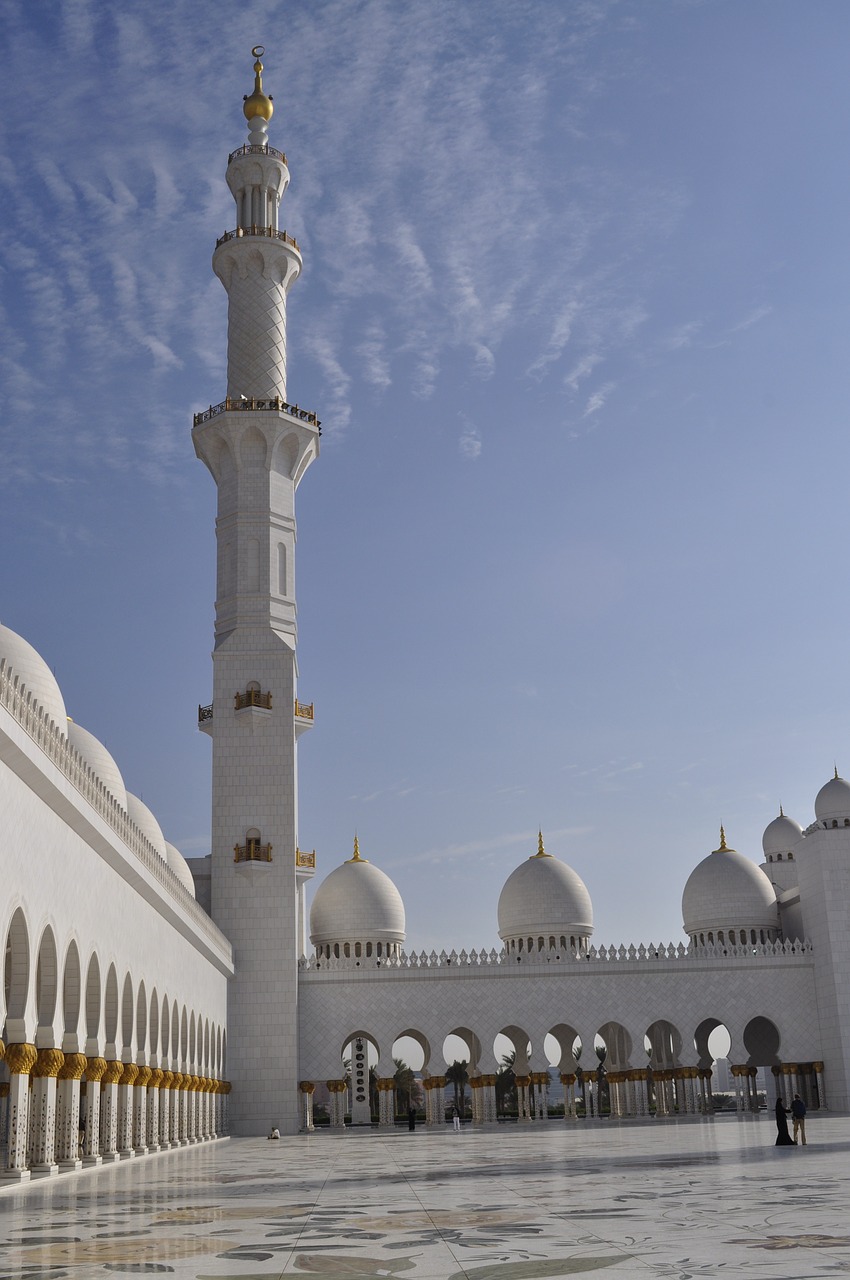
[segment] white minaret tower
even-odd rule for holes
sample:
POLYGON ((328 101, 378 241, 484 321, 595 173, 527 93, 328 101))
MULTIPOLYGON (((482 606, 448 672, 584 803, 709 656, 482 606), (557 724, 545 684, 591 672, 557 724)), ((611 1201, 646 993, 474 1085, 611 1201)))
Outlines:
POLYGON ((199 724, 213 740, 211 909, 213 917, 233 943, 236 976, 230 991, 226 1072, 233 1086, 229 1107, 234 1133, 267 1133, 273 1124, 288 1133, 298 1128, 297 961, 303 950, 303 887, 315 859, 298 853, 296 737, 312 723, 312 708, 297 703, 296 614, 294 577, 295 489, 319 450, 319 423, 316 416, 286 402, 286 298, 303 265, 299 246, 278 224, 279 205, 290 179, 285 155, 268 145, 267 131, 274 107, 262 88, 263 47, 256 47, 254 92, 244 102, 249 141, 229 156, 226 178, 236 203, 236 228, 217 241, 212 267, 228 293, 228 380, 226 400, 195 417, 193 439, 196 450, 217 484, 217 585, 213 705, 199 710, 199 724))

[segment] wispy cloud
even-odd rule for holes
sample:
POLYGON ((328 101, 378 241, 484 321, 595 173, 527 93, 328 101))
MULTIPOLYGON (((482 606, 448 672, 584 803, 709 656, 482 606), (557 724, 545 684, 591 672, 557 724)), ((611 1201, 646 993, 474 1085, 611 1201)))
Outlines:
MULTIPOLYGON (((501 850, 518 846, 527 847, 533 853, 536 849, 538 834, 537 827, 517 832, 505 833, 477 840, 431 848, 424 851, 417 856, 419 860, 431 863, 449 862, 461 858, 475 857, 480 859, 485 855, 494 854, 501 850)), ((561 839, 579 837, 587 834, 593 829, 588 826, 575 826, 555 829, 544 833, 546 840, 552 842, 561 839)))

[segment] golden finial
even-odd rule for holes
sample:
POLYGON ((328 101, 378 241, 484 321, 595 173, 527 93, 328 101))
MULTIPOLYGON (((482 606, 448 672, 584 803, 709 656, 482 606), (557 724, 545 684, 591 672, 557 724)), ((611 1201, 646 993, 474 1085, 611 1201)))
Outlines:
POLYGON ((553 856, 545 851, 542 833, 542 829, 539 829, 538 836, 538 850, 535 856, 539 858, 547 857, 546 858, 553 856))
POLYGON ((265 52, 264 46, 257 45, 251 51, 256 60, 254 64, 255 84, 253 94, 244 97, 243 113, 249 122, 255 117, 259 116, 269 122, 273 113, 273 102, 263 91, 262 79, 263 65, 261 58, 265 52))
POLYGON ((837 767, 837 763, 835 763, 834 766, 834 779, 837 780, 839 779, 839 775, 837 767))
POLYGON ((721 823, 720 832, 720 845, 718 851, 720 852, 724 851, 728 851, 726 841, 725 830, 723 825, 721 823))
POLYGON ((780 801, 779 810, 779 815, 780 817, 784 817, 784 811, 782 803, 780 801))
POLYGON ((364 863, 368 861, 360 856, 358 836, 355 833, 354 841, 353 856, 348 861, 350 863, 364 863))

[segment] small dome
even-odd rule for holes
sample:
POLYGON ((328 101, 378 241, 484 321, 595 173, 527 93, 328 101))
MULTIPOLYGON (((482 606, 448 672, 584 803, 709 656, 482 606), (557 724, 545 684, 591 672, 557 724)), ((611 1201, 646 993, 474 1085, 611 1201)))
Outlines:
POLYGON ((272 101, 263 91, 262 79, 263 63, 259 60, 264 51, 261 46, 257 46, 253 51, 256 60, 254 64, 255 84, 253 94, 244 98, 243 113, 249 122, 259 116, 267 122, 271 120, 274 110, 272 101))
POLYGON ((503 886, 498 905, 499 937, 508 944, 513 939, 536 937, 564 936, 585 940, 593 933, 593 915, 591 899, 584 882, 566 863, 545 853, 541 834, 537 854, 530 857, 512 872, 503 886))
POLYGON ((796 821, 790 818, 780 808, 780 814, 769 823, 763 834, 762 841, 763 852, 767 858, 774 857, 779 854, 786 855, 794 848, 802 836, 802 828, 796 821))
POLYGON ((10 629, 0 624, 0 662, 4 662, 14 673, 43 708, 50 718, 54 720, 61 733, 65 734, 67 714, 59 686, 51 670, 32 645, 10 629))
POLYGON ((171 842, 166 842, 167 865, 184 886, 194 899, 196 895, 194 880, 190 869, 186 860, 177 848, 171 842))
POLYGON ((850 783, 838 776, 837 767, 834 776, 820 790, 815 800, 815 813, 817 821, 823 821, 850 818, 850 783))
POLYGON ((330 873, 317 889, 310 912, 310 937, 317 949, 323 945, 355 942, 388 944, 395 952, 403 944, 405 936, 405 913, 402 899, 392 880, 383 872, 359 855, 359 843, 355 840, 354 856, 330 873))
POLYGON ((775 936, 779 929, 778 907, 774 888, 765 873, 754 862, 726 845, 722 827, 720 847, 699 863, 688 879, 683 893, 682 910, 685 932, 692 937, 699 933, 725 931, 732 929, 764 931, 775 936))
POLYGON ((90 733, 69 718, 66 723, 67 735, 70 742, 123 808, 127 808, 127 795, 122 776, 115 761, 104 745, 90 733))
POLYGON ((136 796, 127 792, 126 808, 131 819, 140 829, 154 847, 158 854, 164 861, 168 862, 166 843, 159 824, 150 809, 136 796))

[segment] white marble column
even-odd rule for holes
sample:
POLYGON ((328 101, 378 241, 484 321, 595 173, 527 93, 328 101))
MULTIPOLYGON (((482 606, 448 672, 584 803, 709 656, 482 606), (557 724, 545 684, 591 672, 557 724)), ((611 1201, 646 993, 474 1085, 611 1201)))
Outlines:
POLYGON ((31 1171, 34 1176, 48 1177, 57 1175, 59 1171, 55 1158, 57 1094, 57 1075, 64 1062, 64 1054, 57 1048, 39 1049, 36 1061, 31 1072, 33 1083, 30 1105, 32 1109, 32 1154, 31 1171))
POLYGON ((85 1072, 86 1078, 86 1092, 83 1149, 83 1167, 97 1166, 102 1163, 100 1140, 101 1122, 102 1078, 107 1069, 107 1061, 101 1057, 88 1058, 85 1072))
POLYGON ((35 1046, 27 1043, 20 1043, 7 1046, 5 1058, 10 1074, 8 1112, 8 1145, 6 1166, 2 1173, 4 1180, 23 1182, 29 1180, 31 1176, 28 1164, 28 1146, 30 1073, 38 1057, 38 1051, 35 1046))
POLYGON ((817 1061, 812 1064, 816 1078, 819 1104, 819 1109, 824 1110, 828 1110, 824 1077, 824 1063, 821 1061, 817 1061))
MULTIPOLYGON (((314 1132, 313 1113, 313 1098, 315 1090, 315 1084, 310 1081, 301 1081, 299 1085, 302 1106, 301 1110, 302 1120, 302 1128, 307 1132, 314 1132)), ((427 1121, 427 1106, 426 1108, 426 1123, 427 1121)))
POLYGON ((379 1113, 379 1128, 394 1128, 395 1099, 395 1082, 393 1077, 377 1078, 379 1113))
POLYGON ((124 1062, 122 1074, 118 1081, 117 1122, 117 1148, 121 1160, 132 1159, 135 1155, 133 1143, 133 1117, 135 1085, 139 1070, 135 1063, 124 1062))
POLYGON ((140 1156, 148 1153, 147 1139, 148 1135, 147 1115, 148 1089, 153 1070, 147 1065, 139 1065, 138 1073, 133 1089, 132 1143, 135 1154, 140 1156))
POLYGON ((145 1142, 149 1153, 154 1154, 160 1150, 159 1132, 160 1126, 160 1108, 161 1086, 164 1073, 160 1068, 152 1068, 147 1087, 146 1110, 146 1135, 145 1142))
POLYGON ((107 1063, 101 1086, 100 1127, 100 1152, 104 1162, 113 1162, 119 1159, 118 1148, 118 1083, 123 1072, 124 1063, 116 1060, 112 1060, 107 1063))
POLYGON ((64 1062, 59 1072, 57 1088, 57 1128, 56 1157, 61 1171, 71 1171, 82 1167, 80 1148, 80 1080, 87 1066, 87 1059, 84 1054, 65 1054, 64 1062))

